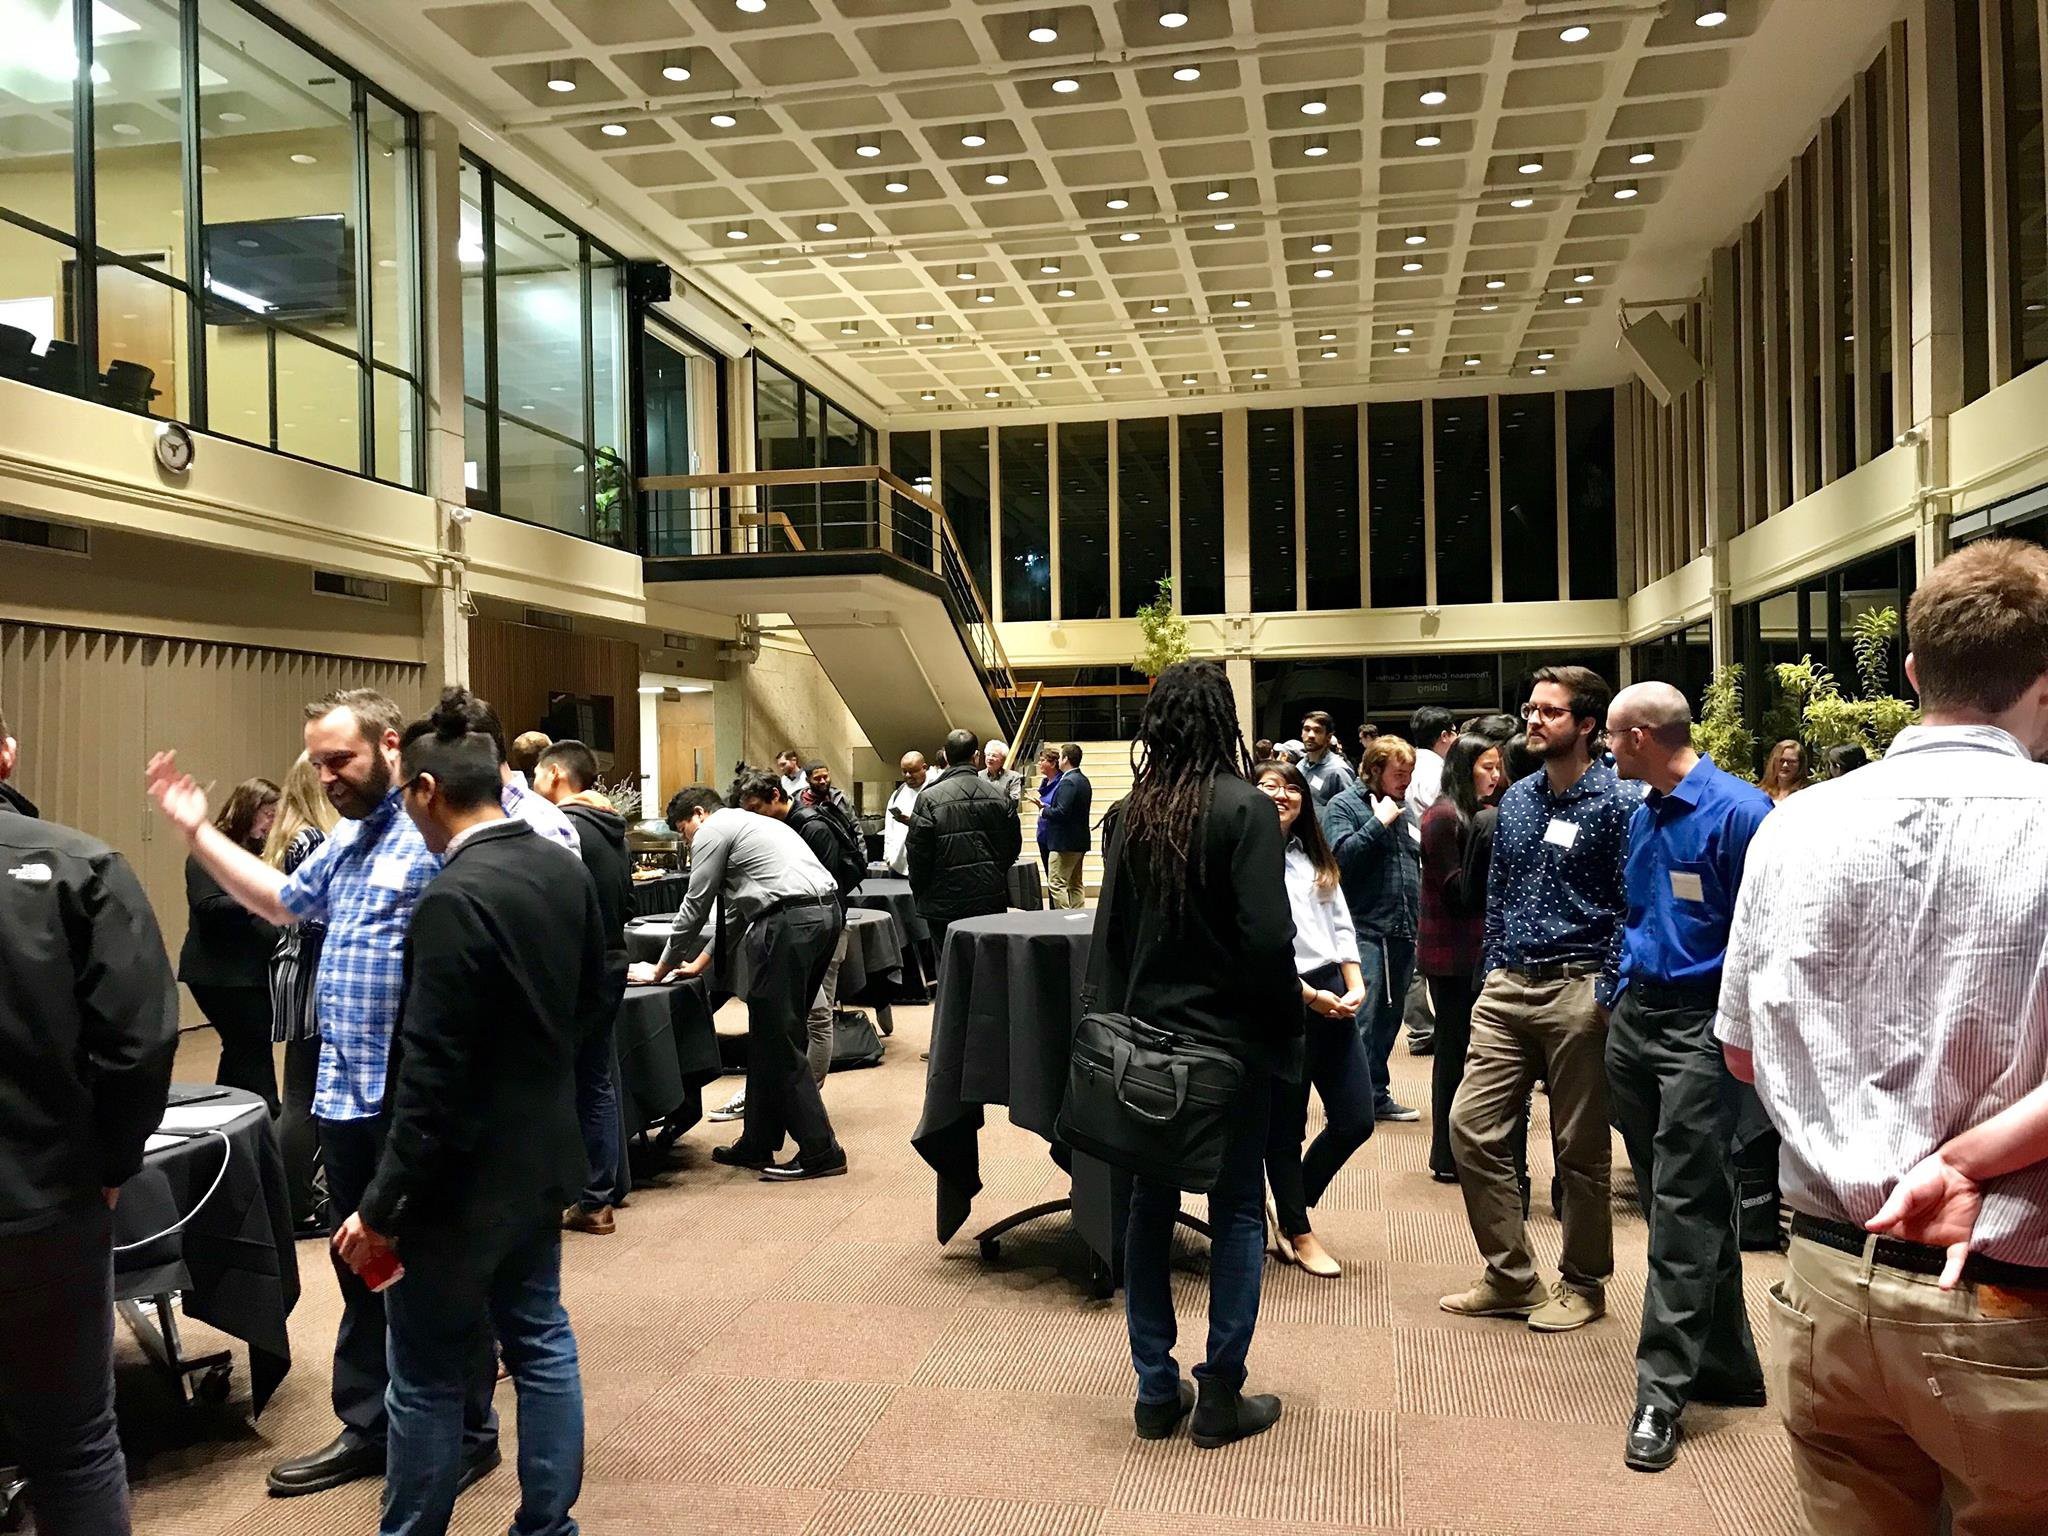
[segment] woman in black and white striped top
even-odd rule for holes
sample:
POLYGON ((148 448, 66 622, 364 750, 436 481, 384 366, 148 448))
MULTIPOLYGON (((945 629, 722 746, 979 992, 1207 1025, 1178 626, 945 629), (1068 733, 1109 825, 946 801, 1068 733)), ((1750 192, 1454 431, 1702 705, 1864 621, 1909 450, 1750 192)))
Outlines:
MULTIPOLYGON (((279 1136, 295 1227, 305 1232, 321 1231, 317 1182, 317 1134, 312 1111, 320 1051, 315 983, 324 936, 324 923, 285 924, 269 965, 273 1041, 286 1044, 279 1136)), ((318 771, 302 753, 285 778, 276 819, 264 849, 265 860, 288 876, 311 856, 338 820, 320 785, 318 771)))

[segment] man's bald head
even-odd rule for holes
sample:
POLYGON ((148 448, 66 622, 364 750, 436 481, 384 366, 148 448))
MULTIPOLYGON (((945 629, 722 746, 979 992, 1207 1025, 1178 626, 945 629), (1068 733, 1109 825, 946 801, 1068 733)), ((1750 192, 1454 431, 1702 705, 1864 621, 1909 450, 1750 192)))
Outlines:
POLYGON ((1675 748, 1689 743, 1692 723, 1691 706, 1683 694, 1668 682, 1650 681, 1631 685, 1617 694, 1609 707, 1608 720, 1610 735, 1632 728, 1641 728, 1663 747, 1675 748))
POLYGON ((899 763, 900 772, 904 780, 911 783, 921 783, 927 766, 925 757, 920 752, 912 751, 904 754, 899 763))

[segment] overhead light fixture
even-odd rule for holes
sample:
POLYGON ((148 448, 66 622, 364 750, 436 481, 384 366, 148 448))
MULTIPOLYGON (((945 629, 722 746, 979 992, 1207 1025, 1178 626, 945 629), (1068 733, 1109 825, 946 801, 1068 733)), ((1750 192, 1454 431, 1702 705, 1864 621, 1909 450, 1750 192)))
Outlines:
POLYGON ((1637 147, 1628 157, 1629 163, 1633 165, 1641 165, 1653 163, 1656 158, 1656 151, 1653 145, 1645 143, 1637 147))
POLYGON ((1704 28, 1718 27, 1726 22, 1729 14, 1726 8, 1714 0, 1697 0, 1695 11, 1695 25, 1704 28))
POLYGON ((1440 146, 1443 141, 1441 126, 1433 124, 1418 128, 1414 141, 1416 147, 1428 149, 1440 146))
POLYGON ((1121 243, 1136 243, 1142 238, 1138 230, 1125 230, 1119 234, 1118 238, 1121 243))
POLYGON ((1190 373, 1181 375, 1181 382, 1183 386, 1193 386, 1197 381, 1197 376, 1190 373))
POLYGON ((1582 271, 1574 274, 1573 281, 1578 284, 1584 285, 1594 282, 1595 274, 1589 271, 1582 271))
POLYGON ((246 114, 235 111, 224 111, 218 114, 218 120, 223 124, 237 125, 247 121, 246 114))
POLYGON ((1478 356, 1467 356, 1463 362, 1463 366, 1470 368, 1475 368, 1480 366, 1482 361, 1478 356))
POLYGON ((1559 34, 1560 41, 1569 44, 1576 44, 1587 40, 1591 34, 1591 28, 1583 23, 1574 23, 1563 28, 1559 34))
POLYGON ((731 128, 737 126, 737 119, 734 114, 722 111, 711 114, 709 121, 712 126, 723 129, 731 128))
POLYGON ((1055 296, 1061 299, 1071 300, 1077 297, 1077 290, 1069 284, 1063 284, 1055 290, 1055 296))
POLYGON ((1331 278, 1335 275, 1333 268, 1325 264, 1313 269, 1312 276, 1319 280, 1331 278))
POLYGON ((879 144, 871 140, 864 139, 858 142, 855 147, 856 155, 863 158, 879 158, 883 150, 879 144))
MULTIPOLYGON (((600 132, 604 135, 610 137, 625 137, 629 129, 622 123, 610 122, 600 125, 600 132)), ((117 131, 125 125, 116 125, 117 131)))
POLYGON ((1326 114, 1329 108, 1328 101, 1322 93, 1310 93, 1300 104, 1299 110, 1303 115, 1318 116, 1326 114))
POLYGON ((1494 313, 1500 308, 1497 302, 1489 300, 1481 304, 1479 308, 1482 313, 1494 313))
POLYGON ((908 182, 899 175, 892 177, 884 183, 885 190, 892 194, 900 194, 907 193, 910 189, 908 182))
POLYGON ((1251 307, 1251 301, 1247 296, 1239 295, 1232 299, 1231 303, 1233 308, 1244 309, 1251 307))
POLYGON ((996 167, 985 173, 983 178, 985 185, 1001 187, 1008 184, 1010 180, 1006 168, 996 167))
POLYGON ((576 68, 574 61, 564 61, 549 66, 546 81, 547 88, 551 91, 564 94, 573 92, 577 89, 576 68))
POLYGON ((1057 28, 1049 17, 1041 16, 1034 19, 1027 33, 1028 38, 1035 43, 1048 44, 1057 41, 1059 34, 1057 28))
POLYGON ((1542 350, 1536 354, 1539 361, 1549 361, 1555 358, 1554 351, 1548 350, 1542 350))
POLYGON ((1058 94, 1070 94, 1078 92, 1081 88, 1079 80, 1072 77, 1060 77, 1051 82, 1051 89, 1058 94))
POLYGON ((1539 364, 1534 366, 1529 370, 1532 376, 1547 376, 1548 368, 1539 364))
POLYGON ((1326 343, 1337 341, 1337 336, 1335 332, 1331 330, 1326 330, 1319 333, 1317 337, 1318 341, 1326 343))
POLYGON ((1426 106, 1439 106, 1445 104, 1448 99, 1447 83, 1441 79, 1425 85, 1419 96, 1420 104, 1426 106))
MULTIPOLYGON (((142 130, 139 125, 129 122, 116 122, 111 125, 111 130, 114 134, 125 137, 141 136, 142 130)), ((615 132, 624 133, 624 128, 617 128, 615 132)), ((614 131, 608 126, 606 131, 614 131)))
POLYGON ((1119 362, 1112 361, 1105 366, 1105 373, 1111 375, 1120 375, 1123 371, 1123 365, 1119 362))
POLYGON ((1251 330, 1255 328, 1257 323, 1254 319, 1244 318, 1237 323, 1240 330, 1251 330))
POLYGON ((920 392, 919 397, 920 401, 929 402, 934 401, 936 397, 934 392, 930 390, 925 390, 920 392))
POLYGON ((1412 337, 1414 330, 1413 326, 1403 325, 1396 328, 1395 335, 1402 338, 1412 337))
POLYGON ((1533 206, 1534 198, 1526 195, 1522 195, 1511 199, 1509 205, 1512 209, 1524 210, 1533 206))
POLYGON ((752 14, 759 14, 767 9, 767 0, 735 0, 736 8, 745 13, 752 14))
POLYGON ((1041 261, 1038 270, 1042 275, 1057 275, 1061 270, 1061 264, 1057 260, 1049 258, 1041 261))
POLYGON ((725 233, 727 239, 733 241, 746 241, 749 237, 749 232, 745 226, 740 224, 728 225, 725 233))
POLYGON ((1583 304, 1584 300, 1584 295, 1575 292, 1565 294, 1563 302, 1567 305, 1575 306, 1583 304))
POLYGON ((1177 67, 1172 73, 1172 79, 1184 83, 1194 82, 1201 78, 1201 70, 1199 66, 1190 64, 1177 67))
POLYGON ((1106 207, 1113 211, 1122 211, 1130 206, 1129 196, 1121 191, 1113 194, 1106 199, 1106 207))
POLYGON ((1339 355, 1338 349, 1333 348, 1326 348, 1321 351, 1320 355, 1323 360, 1335 360, 1339 355))
POLYGON ((975 267, 963 264, 956 266, 954 275, 957 280, 965 282, 973 281, 976 275, 975 267))
POLYGON ((1205 195, 1206 200, 1212 202, 1220 202, 1228 200, 1231 194, 1227 183, 1220 183, 1211 187, 1205 195))
POLYGON ((827 218, 821 218, 816 223, 814 227, 817 233, 829 235, 837 232, 839 227, 835 220, 827 218))
POLYGON ((846 259, 853 261, 864 261, 870 253, 865 250, 856 250, 848 253, 846 259))
POLYGON ((1412 256, 1403 261, 1401 269, 1404 273, 1414 273, 1422 271, 1424 266, 1422 261, 1412 256))
POLYGON ((853 336, 858 334, 858 321, 849 320, 842 323, 839 328, 839 333, 843 336, 853 336))
POLYGON ((1614 200, 1627 201, 1637 198, 1640 194, 1640 189, 1638 183, 1632 179, 1622 183, 1615 188, 1613 194, 1614 200))
POLYGON ((1504 276, 1495 275, 1487 278, 1484 285, 1487 290, 1498 291, 1504 289, 1506 285, 1504 276))
POLYGON ((1112 354, 1112 349, 1106 345, 1098 345, 1094 350, 1094 355, 1099 359, 1104 359, 1109 358, 1112 354))
POLYGON ((1250 375, 1251 380, 1255 382, 1261 382, 1266 380, 1268 376, 1267 371, 1263 369, 1254 369, 1250 375))
POLYGON ((991 290, 981 289, 975 295, 975 303, 987 305, 995 303, 995 297, 991 290))
POLYGON ((998 387, 990 386, 983 390, 983 397, 986 399, 995 399, 999 397, 1000 391, 998 387))
POLYGON ((1040 367, 1035 370, 1035 377, 1040 380, 1052 378, 1052 369, 1045 367, 1040 367))
POLYGON ((1412 350, 1411 346, 1405 342, 1395 344, 1392 349, 1393 353, 1400 355, 1404 355, 1409 354, 1412 350))
POLYGON ((1233 231, 1238 227, 1235 221, 1229 220, 1217 221, 1212 227, 1216 233, 1228 233, 1233 231))
POLYGON ((1165 299, 1155 299, 1149 307, 1151 314, 1162 315, 1169 313, 1170 306, 1165 299))
POLYGON ((1413 247, 1424 246, 1427 242, 1427 234, 1423 229, 1417 228, 1411 230, 1404 238, 1404 244, 1413 247))
POLYGON ((689 60, 690 56, 687 50, 679 54, 671 55, 661 68, 662 77, 674 83, 685 82, 692 78, 692 71, 689 60))
POLYGON ((1304 155, 1310 158, 1320 158, 1326 156, 1329 152, 1329 146, 1325 135, 1316 135, 1309 140, 1303 151, 1304 155))
POLYGON ((918 317, 915 323, 915 329, 920 331, 929 332, 935 329, 935 323, 931 317, 918 317))
POLYGON ((1517 168, 1519 173, 1523 175, 1534 175, 1541 174, 1545 168, 1543 160, 1532 158, 1522 161, 1517 168))
POLYGON ((979 148, 986 145, 987 139, 984 127, 975 127, 966 130, 961 134, 960 142, 963 147, 972 148, 979 148))
POLYGON ((1025 353, 1022 360, 1028 364, 1034 364, 1039 363, 1042 359, 1042 354, 1035 349, 1025 353))
POLYGON ((1160 7, 1158 18, 1159 26, 1170 29, 1177 29, 1186 25, 1189 19, 1185 6, 1172 0, 1167 0, 1160 7))

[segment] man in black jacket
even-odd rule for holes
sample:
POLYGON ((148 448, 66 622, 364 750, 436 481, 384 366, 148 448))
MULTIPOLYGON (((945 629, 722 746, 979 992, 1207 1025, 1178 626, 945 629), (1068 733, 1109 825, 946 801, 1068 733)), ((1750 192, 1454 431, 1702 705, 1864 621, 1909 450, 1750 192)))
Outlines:
POLYGON ((414 909, 406 940, 404 999, 392 1049, 387 1140, 367 1191, 334 1240, 341 1258, 365 1279, 396 1250, 405 1270, 386 1298, 391 1381, 383 1533, 432 1536, 445 1531, 462 1476, 464 1408, 475 1351, 495 1333, 519 1395, 521 1529, 554 1536, 575 1530, 569 1514, 582 1485, 583 1407, 576 1346, 560 1296, 560 1212, 586 1171, 571 1082, 578 1046, 613 1009, 596 889, 522 820, 507 819, 500 802, 499 753, 451 689, 433 715, 408 727, 400 744, 404 808, 443 865, 414 909))
POLYGON ((1003 913, 1009 906, 1009 873, 1021 850, 1021 824, 1005 792, 972 766, 978 749, 973 732, 955 729, 945 740, 946 770, 919 793, 907 838, 910 879, 920 913, 931 928, 935 950, 943 968, 945 930, 956 920, 1003 913))
POLYGON ((0 1289, 0 1421, 29 1481, 29 1498, 43 1536, 125 1536, 131 1529, 125 1465, 116 1431, 112 1371, 112 1210, 122 1185, 141 1165, 145 1139, 162 1119, 176 1043, 178 1004, 168 956, 151 908, 125 860, 93 838, 35 818, 34 806, 4 783, 17 764, 18 748, 0 719, 0 1063, 0 1289))
POLYGON ((583 862, 595 885, 606 943, 607 975, 613 1002, 601 1026, 582 1042, 576 1068, 577 1104, 590 1171, 579 1198, 562 1213, 564 1229, 595 1235, 610 1235, 617 1230, 613 1207, 623 1202, 629 1188, 615 1075, 614 1034, 619 1003, 623 998, 628 960, 624 932, 631 903, 631 857, 626 844, 626 822, 597 788, 598 767, 594 753, 581 741, 565 740, 543 749, 533 773, 532 789, 562 810, 578 837, 583 862))

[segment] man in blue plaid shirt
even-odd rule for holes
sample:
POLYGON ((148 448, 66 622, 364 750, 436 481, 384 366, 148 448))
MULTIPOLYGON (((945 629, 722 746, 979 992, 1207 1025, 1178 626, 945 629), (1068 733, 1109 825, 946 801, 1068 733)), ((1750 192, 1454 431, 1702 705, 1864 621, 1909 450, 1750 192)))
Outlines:
MULTIPOLYGON (((404 991, 404 942, 415 905, 441 866, 402 807, 397 778, 401 717, 397 704, 378 692, 341 690, 306 706, 305 749, 331 802, 346 820, 290 878, 229 841, 211 825, 205 792, 176 766, 174 753, 159 754, 149 766, 149 793, 225 891, 258 917, 279 924, 318 919, 328 924, 315 989, 322 1044, 314 1104, 334 1224, 356 1210, 379 1160, 388 1051, 404 991)), ((335 1266, 344 1302, 334 1361, 331 1399, 342 1430, 325 1448, 279 1464, 269 1475, 269 1490, 278 1497, 313 1492, 383 1472, 387 1373, 383 1300, 337 1260, 335 1266)), ((467 1419, 463 1487, 488 1473, 500 1460, 491 1401, 496 1365, 486 1352, 479 1358, 467 1419)))

